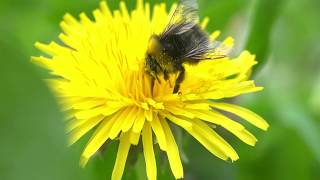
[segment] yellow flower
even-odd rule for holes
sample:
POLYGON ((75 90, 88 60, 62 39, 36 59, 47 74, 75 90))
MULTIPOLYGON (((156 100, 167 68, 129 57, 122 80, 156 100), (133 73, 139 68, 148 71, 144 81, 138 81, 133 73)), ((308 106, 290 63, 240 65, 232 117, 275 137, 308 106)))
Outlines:
MULTIPOLYGON (((34 57, 33 61, 49 69, 54 76, 49 82, 50 86, 54 89, 65 110, 70 115, 67 119, 67 131, 70 137, 70 144, 73 144, 92 129, 96 128, 81 156, 80 163, 83 167, 107 140, 120 140, 116 161, 112 175, 112 180, 121 179, 130 147, 138 144, 141 137, 148 179, 155 180, 157 176, 157 170, 154 151, 154 144, 158 143, 161 150, 166 152, 173 173, 176 179, 183 178, 183 169, 177 145, 170 126, 171 122, 179 126, 189 133, 205 147, 210 152, 221 159, 234 161, 238 159, 237 153, 220 135, 216 133, 212 125, 221 126, 249 145, 255 145, 257 139, 239 123, 225 116, 221 111, 232 113, 246 120, 258 128, 266 130, 268 125, 262 118, 247 109, 231 104, 221 102, 221 99, 234 97, 242 94, 260 91, 262 87, 256 87, 252 80, 248 80, 251 68, 256 64, 255 56, 246 51, 242 52, 239 57, 234 59, 226 58, 209 61, 203 61, 195 66, 185 65, 186 71, 186 77, 181 86, 179 94, 172 94, 176 75, 171 75, 170 80, 166 81, 161 77, 161 83, 155 81, 153 87, 150 78, 144 71, 145 54, 149 39, 152 34, 162 32, 174 10, 174 5, 168 14, 164 3, 154 6, 152 12, 149 3, 144 3, 139 0, 136 9, 129 13, 124 2, 120 1, 120 10, 110 11, 106 2, 102 2, 100 9, 93 11, 94 21, 90 20, 83 12, 80 16, 80 22, 67 13, 60 25, 64 32, 58 37, 65 45, 60 45, 54 42, 47 45, 36 42, 36 47, 51 57, 34 57)), ((226 50, 234 44, 232 38, 227 38, 217 50, 227 54, 226 50)), ((213 41, 218 37, 219 32, 213 32, 210 37, 213 41)), ((204 28, 208 22, 207 18, 200 24, 204 28)))

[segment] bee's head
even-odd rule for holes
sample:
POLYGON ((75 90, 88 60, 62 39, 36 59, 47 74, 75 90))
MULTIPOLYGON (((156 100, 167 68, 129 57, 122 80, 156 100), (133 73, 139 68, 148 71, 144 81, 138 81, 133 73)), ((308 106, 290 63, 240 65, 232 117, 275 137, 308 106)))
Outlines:
POLYGON ((159 36, 155 35, 152 35, 150 38, 148 46, 147 52, 149 55, 153 55, 160 52, 162 49, 162 47, 160 43, 160 39, 159 36))

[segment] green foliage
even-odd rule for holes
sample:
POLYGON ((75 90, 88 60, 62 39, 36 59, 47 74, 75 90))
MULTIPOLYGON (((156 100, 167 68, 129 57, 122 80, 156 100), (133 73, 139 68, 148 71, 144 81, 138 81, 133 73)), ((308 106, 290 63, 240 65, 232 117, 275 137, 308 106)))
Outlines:
POLYGON ((21 179, 30 180, 41 179, 54 180, 58 179, 63 180, 68 180, 72 178, 83 179, 79 176, 79 169, 74 163, 73 159, 74 155, 67 149, 62 115, 59 112, 55 100, 40 78, 34 71, 26 59, 10 44, 0 41, 1 52, 0 71, 0 80, 1 84, 0 93, 0 139, 1 143, 0 154, 0 179, 21 179))
POLYGON ((282 10, 282 6, 285 4, 286 0, 259 0, 257 1, 253 1, 253 12, 251 16, 251 21, 249 29, 249 34, 247 42, 247 49, 255 54, 256 54, 259 63, 259 67, 264 65, 267 60, 269 54, 271 38, 271 34, 276 21, 282 10))
MULTIPOLYGON (((219 133, 229 141, 239 153, 240 161, 232 163, 224 162, 209 153, 189 135, 183 133, 183 141, 179 141, 188 160, 184 165, 187 180, 207 179, 241 179, 245 180, 266 179, 319 179, 320 157, 320 137, 319 106, 320 102, 319 83, 320 27, 318 21, 320 14, 318 0, 299 0, 295 1, 279 0, 215 0, 211 1, 199 0, 201 17, 208 16, 211 20, 208 27, 209 31, 219 29, 236 37, 236 43, 244 44, 245 48, 256 54, 259 65, 255 72, 257 84, 265 87, 265 91, 252 95, 246 95, 236 100, 238 104, 243 105, 262 115, 270 124, 270 130, 265 133, 247 126, 260 139, 256 147, 252 148, 242 143, 229 133, 219 129, 219 133), (238 34, 238 30, 248 32, 238 34)), ((30 56, 40 54, 33 46, 35 41, 47 42, 55 40, 60 31, 59 23, 63 15, 68 12, 76 16, 81 12, 91 13, 98 5, 99 0, 88 1, 64 0, 28 0, 1 0, 0 5, 0 137, 1 142, 0 155, 0 179, 9 180, 92 179, 97 180, 110 178, 116 154, 118 141, 108 144, 104 153, 97 154, 88 164, 85 169, 78 168, 78 161, 82 150, 89 136, 82 139, 72 147, 67 147, 62 117, 54 98, 42 80, 48 73, 30 64, 30 56)), ((141 153, 127 165, 124 179, 146 179, 143 157, 141 153)), ((159 149, 155 148, 157 152, 158 175, 159 179, 174 179, 171 172, 159 149)), ((114 0, 108 0, 111 4, 112 8, 116 8, 118 3, 114 0)), ((133 1, 126 0, 131 10, 135 5, 133 1)), ((163 2, 159 0, 151 0, 151 4, 163 2)), ((164 0, 171 5, 175 0, 164 0)))

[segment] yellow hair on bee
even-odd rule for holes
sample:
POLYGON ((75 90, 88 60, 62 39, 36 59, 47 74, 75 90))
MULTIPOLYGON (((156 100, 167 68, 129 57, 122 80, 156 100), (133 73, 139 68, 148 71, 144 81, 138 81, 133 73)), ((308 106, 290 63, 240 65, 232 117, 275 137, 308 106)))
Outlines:
POLYGON ((156 36, 152 36, 149 41, 147 52, 149 54, 154 54, 159 53, 161 49, 161 45, 158 38, 156 36))

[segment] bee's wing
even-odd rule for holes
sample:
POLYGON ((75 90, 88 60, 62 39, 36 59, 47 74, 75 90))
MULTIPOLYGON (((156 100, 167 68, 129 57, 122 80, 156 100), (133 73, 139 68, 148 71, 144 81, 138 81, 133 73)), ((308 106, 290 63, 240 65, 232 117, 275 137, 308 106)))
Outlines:
POLYGON ((219 41, 211 41, 210 43, 209 39, 205 38, 204 38, 198 44, 183 57, 183 59, 188 59, 192 61, 193 60, 197 61, 202 60, 210 60, 223 58, 227 56, 230 52, 232 50, 232 46, 228 46, 223 43, 219 41))
POLYGON ((231 47, 233 46, 227 45, 225 43, 218 41, 212 41, 209 46, 208 55, 211 58, 215 59, 225 57, 231 52, 233 48, 231 47))
POLYGON ((189 30, 198 23, 199 18, 198 13, 198 7, 197 0, 180 0, 180 1, 171 18, 168 24, 165 29, 161 35, 161 37, 165 37, 169 35, 177 34, 181 34, 189 30))

